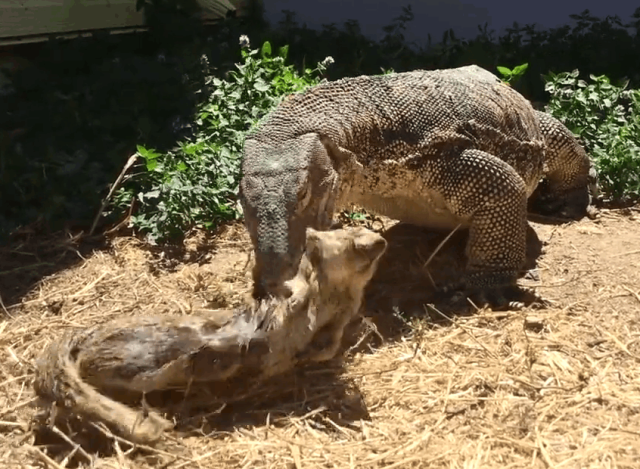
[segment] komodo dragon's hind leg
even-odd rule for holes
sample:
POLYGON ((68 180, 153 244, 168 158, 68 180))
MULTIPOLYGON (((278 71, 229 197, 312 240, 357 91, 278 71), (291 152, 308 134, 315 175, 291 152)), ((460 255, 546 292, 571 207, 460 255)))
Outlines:
POLYGON ((466 251, 468 260, 465 276, 460 284, 446 286, 445 291, 454 291, 455 302, 469 298, 479 306, 489 304, 492 308, 519 307, 529 302, 531 293, 517 286, 518 274, 526 259, 527 203, 527 193, 524 181, 510 165, 498 158, 485 152, 471 149, 463 151, 458 158, 442 158, 436 163, 432 174, 434 186, 441 191, 456 216, 470 218, 469 235, 466 251))

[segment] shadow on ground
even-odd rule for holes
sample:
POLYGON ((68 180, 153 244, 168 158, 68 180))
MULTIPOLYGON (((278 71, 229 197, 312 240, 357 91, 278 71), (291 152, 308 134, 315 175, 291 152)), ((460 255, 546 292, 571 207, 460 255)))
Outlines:
MULTIPOLYGON (((437 232, 407 224, 398 223, 385 231, 384 236, 389 243, 387 252, 381 261, 376 274, 368 286, 366 293, 366 306, 367 314, 376 325, 380 334, 386 339, 396 340, 401 336, 407 321, 413 318, 426 318, 433 323, 449 323, 449 314, 468 314, 468 312, 446 310, 446 315, 440 311, 445 310, 446 299, 437 289, 443 285, 454 283, 464 275, 466 260, 465 252, 468 235, 468 230, 459 230, 448 238, 449 233, 437 232), (432 304, 436 309, 427 306, 432 304)), ((529 225, 527 231, 527 261, 520 275, 526 280, 536 277, 537 260, 542 252, 542 243, 533 228, 529 225)))
POLYGON ((43 279, 56 273, 72 268, 82 262, 95 251, 104 249, 106 245, 103 237, 97 237, 81 239, 70 234, 58 232, 45 237, 26 234, 14 236, 11 243, 0 247, 0 297, 5 307, 10 313, 14 306, 43 279))

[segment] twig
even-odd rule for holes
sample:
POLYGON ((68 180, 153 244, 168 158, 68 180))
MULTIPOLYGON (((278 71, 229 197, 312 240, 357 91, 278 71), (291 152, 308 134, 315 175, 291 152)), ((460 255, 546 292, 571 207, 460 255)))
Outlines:
POLYGON ((115 226, 104 232, 105 235, 110 235, 117 232, 118 231, 129 222, 130 219, 133 212, 135 203, 136 199, 135 195, 132 199, 127 215, 124 219, 115 226))
POLYGON ((125 175, 125 174, 134 163, 137 160, 138 154, 136 153, 129 157, 121 172, 112 186, 108 194, 102 203, 100 208, 97 213, 94 219, 90 230, 87 236, 91 236, 95 230, 100 217, 110 200, 113 194, 120 184, 125 175))
POLYGON ((378 330, 376 325, 371 321, 367 318, 363 317, 362 322, 367 326, 367 330, 365 331, 355 344, 347 349, 347 354, 349 354, 356 350, 372 333, 375 333, 383 344, 385 340, 378 330))
POLYGON ((80 445, 76 445, 74 449, 69 453, 68 453, 62 461, 61 464, 61 466, 66 467, 69 461, 73 458, 80 448, 80 445))
POLYGON ((193 458, 189 458, 178 454, 174 454, 143 444, 135 443, 113 433, 102 424, 98 424, 93 422, 90 422, 91 425, 98 430, 105 436, 121 443, 125 443, 128 445, 154 453, 169 457, 174 458, 174 460, 179 459, 190 462, 193 462, 193 458))
POLYGON ((540 452, 540 454, 544 462, 549 468, 553 468, 554 465, 548 453, 540 434, 539 430, 536 427, 536 443, 540 452))
POLYGON ((1 306, 3 311, 9 318, 14 319, 14 318, 9 312, 5 306, 1 296, 0 294, 0 306, 1 306))
POLYGON ((302 469, 301 456, 300 447, 297 445, 289 444, 290 449, 294 463, 296 469, 302 469))
POLYGON ((37 398, 32 398, 32 399, 22 402, 11 407, 7 409, 3 409, 0 413, 0 418, 12 413, 19 409, 27 406, 37 401, 39 399, 37 398))
POLYGON ((636 436, 640 436, 640 432, 631 430, 629 429, 618 427, 613 427, 609 428, 613 431, 616 431, 630 434, 636 436))
MULTIPOLYGON (((76 298, 80 296, 86 292, 90 290, 98 284, 102 279, 108 275, 108 271, 104 271, 98 278, 92 281, 86 285, 81 290, 74 294, 68 297, 71 299, 76 298)), ((124 274, 120 276, 121 278, 124 274)))
POLYGON ((218 450, 214 451, 209 451, 209 452, 192 459, 191 461, 185 461, 175 466, 174 465, 174 469, 180 469, 188 464, 193 463, 197 463, 201 462, 206 459, 209 458, 219 452, 221 450, 218 450))
POLYGON ((430 263, 433 258, 456 231, 460 228, 461 224, 458 224, 439 244, 429 257, 425 263, 424 262, 423 268, 426 268, 430 263))
MULTIPOLYGON (((74 448, 72 452, 73 453, 77 452, 84 456, 89 462, 91 465, 93 462, 93 458, 89 454, 85 452, 79 444, 73 441, 65 434, 54 425, 51 429, 54 433, 60 437, 68 443, 74 448)), ((64 459, 66 460, 70 459, 71 454, 64 459)))
POLYGON ((619 348, 629 356, 640 362, 640 356, 638 356, 632 353, 616 336, 609 332, 603 329, 602 333, 603 333, 609 337, 619 348))
POLYGON ((640 253, 640 249, 636 250, 634 250, 616 254, 609 256, 611 258, 615 258, 629 255, 634 254, 640 253))
MULTIPOLYGON (((393 447, 384 453, 373 456, 373 454, 362 461, 362 466, 368 466, 382 461, 390 456, 410 453, 422 444, 429 445, 429 443, 433 434, 433 429, 429 428, 423 432, 419 439, 402 444, 400 447, 393 447)), ((442 418, 433 426, 435 427, 439 426, 443 418, 442 418)))
POLYGON ((38 263, 30 265, 18 267, 7 271, 4 271, 0 272, 0 276, 5 275, 7 275, 15 273, 19 271, 27 270, 35 268, 42 266, 52 266, 55 264, 48 262, 40 262, 42 263, 38 263))
POLYGON ((213 411, 203 414, 196 415, 183 420, 179 422, 180 424, 184 425, 193 421, 206 419, 214 415, 220 414, 227 406, 227 404, 223 403, 219 408, 213 411))
POLYGON ((634 291, 630 288, 625 285, 622 285, 622 288, 626 290, 630 293, 640 302, 640 294, 634 291))
POLYGON ((38 448, 34 446, 28 445, 27 444, 26 448, 33 453, 46 464, 55 469, 65 469, 55 461, 48 456, 38 448))
POLYGON ((394 469, 400 467, 406 467, 409 462, 419 461, 423 461, 423 458, 419 456, 413 456, 403 459, 405 460, 398 461, 390 465, 384 466, 383 469, 394 469))
POLYGON ((25 426, 23 423, 17 422, 4 421, 0 421, 0 427, 19 428, 24 428, 25 426))

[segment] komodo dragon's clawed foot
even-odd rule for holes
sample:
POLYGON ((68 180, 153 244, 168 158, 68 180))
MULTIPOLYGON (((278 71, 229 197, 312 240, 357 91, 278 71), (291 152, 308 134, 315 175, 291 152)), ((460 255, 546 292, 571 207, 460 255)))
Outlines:
POLYGON ((488 307, 495 311, 507 310, 514 311, 520 310, 528 306, 540 308, 541 307, 548 307, 550 304, 534 292, 533 290, 516 285, 512 285, 488 287, 462 287, 458 285, 454 288, 451 286, 443 288, 443 292, 447 294, 448 298, 447 304, 451 309, 468 311, 478 308, 488 307))

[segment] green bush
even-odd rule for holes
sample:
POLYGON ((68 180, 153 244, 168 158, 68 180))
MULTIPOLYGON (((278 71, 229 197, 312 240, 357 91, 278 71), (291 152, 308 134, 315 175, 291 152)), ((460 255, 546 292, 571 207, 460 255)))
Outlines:
POLYGON ((545 89, 552 95, 546 110, 566 124, 569 129, 581 139, 585 147, 595 161, 602 191, 611 198, 637 198, 640 193, 640 90, 627 90, 628 81, 615 85, 605 76, 590 75, 591 84, 579 78, 579 70, 557 74, 551 73, 544 75, 545 89))
MULTIPOLYGON (((179 236, 192 227, 213 228, 221 222, 238 216, 235 202, 239 180, 240 160, 244 136, 256 123, 280 102, 284 96, 320 82, 322 74, 333 60, 329 56, 314 69, 306 68, 301 75, 290 65, 286 65, 288 46, 280 48, 277 55, 273 56, 270 43, 265 41, 260 49, 250 50, 247 36, 240 36, 242 62, 223 79, 211 76, 205 80, 208 98, 199 105, 194 125, 194 136, 181 142, 175 149, 164 153, 138 145, 138 153, 143 163, 142 171, 130 178, 116 194, 113 210, 121 213, 128 209, 135 196, 139 206, 131 219, 132 226, 146 234, 151 242, 162 241, 179 236)), ((205 60, 204 67, 209 67, 205 60)))

